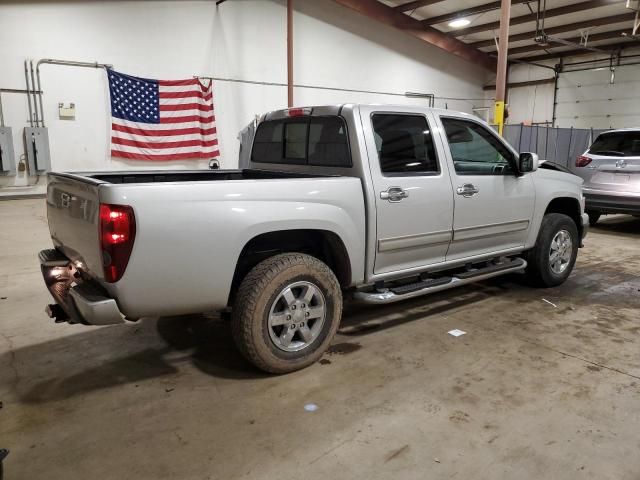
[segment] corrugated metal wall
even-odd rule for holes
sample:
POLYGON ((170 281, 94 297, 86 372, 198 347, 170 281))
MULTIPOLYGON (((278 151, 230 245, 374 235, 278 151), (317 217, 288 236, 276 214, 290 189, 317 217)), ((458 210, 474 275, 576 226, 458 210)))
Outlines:
POLYGON ((574 171, 576 157, 582 154, 591 144, 598 134, 606 130, 600 130, 573 128, 554 128, 541 126, 505 125, 504 137, 518 152, 533 152, 538 154, 541 160, 553 161, 574 171))

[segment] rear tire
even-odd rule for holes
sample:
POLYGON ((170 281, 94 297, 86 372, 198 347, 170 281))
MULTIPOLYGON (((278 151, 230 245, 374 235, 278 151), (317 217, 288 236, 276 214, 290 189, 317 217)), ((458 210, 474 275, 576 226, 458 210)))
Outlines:
POLYGON ((531 281, 537 286, 544 287, 553 287, 564 283, 571 273, 576 261, 578 246, 580 241, 576 224, 569 216, 557 213, 552 213, 544 215, 535 247, 528 252, 527 260, 528 264, 526 272, 531 281))
POLYGON ((232 315, 232 330, 235 342, 241 353, 258 368, 269 373, 283 374, 305 368, 318 360, 328 348, 338 328, 342 313, 342 293, 338 280, 328 266, 316 258, 309 255, 298 253, 288 253, 274 256, 263 261, 253 268, 242 281, 234 303, 232 315))
POLYGON ((591 210, 587 210, 586 212, 589 218, 590 225, 595 225, 598 221, 601 216, 601 212, 591 210))

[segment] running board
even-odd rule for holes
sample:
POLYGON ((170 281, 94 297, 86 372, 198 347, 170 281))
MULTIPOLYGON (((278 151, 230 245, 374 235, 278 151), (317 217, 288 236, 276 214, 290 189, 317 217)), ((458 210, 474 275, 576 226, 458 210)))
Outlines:
POLYGON ((368 292, 355 292, 352 297, 357 301, 370 304, 386 304, 404 300, 457 287, 513 272, 521 271, 527 266, 527 262, 523 259, 517 258, 503 264, 492 265, 484 268, 464 272, 453 276, 445 283, 441 283, 405 293, 395 293, 400 289, 386 289, 382 291, 368 292))

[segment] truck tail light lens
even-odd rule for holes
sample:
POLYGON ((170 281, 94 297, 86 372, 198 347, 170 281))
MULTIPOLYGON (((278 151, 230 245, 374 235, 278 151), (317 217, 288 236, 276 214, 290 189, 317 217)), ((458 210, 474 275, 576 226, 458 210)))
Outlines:
POLYGON ((110 283, 117 282, 123 275, 128 263, 132 250, 135 238, 136 230, 135 219, 133 210, 130 206, 120 205, 100 204, 100 209, 99 213, 100 221, 100 240, 105 280, 110 283))
POLYGON ((591 163, 592 159, 586 156, 582 155, 576 158, 576 162, 575 163, 576 167, 584 167, 591 163))

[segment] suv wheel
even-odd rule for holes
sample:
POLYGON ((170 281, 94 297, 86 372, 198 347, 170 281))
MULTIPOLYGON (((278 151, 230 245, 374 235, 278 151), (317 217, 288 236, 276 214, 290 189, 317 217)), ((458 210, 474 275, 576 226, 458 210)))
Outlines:
POLYGON ((247 359, 260 369, 272 373, 285 373, 301 369, 317 361, 327 349, 338 328, 342 312, 342 293, 336 277, 326 264, 308 254, 290 253, 273 256, 265 260, 252 269, 242 282, 234 303, 232 317, 233 336, 238 348, 247 359))
POLYGON ((528 259, 527 273, 529 277, 536 285, 544 287, 552 287, 562 284, 569 276, 575 264, 579 242, 577 227, 573 220, 567 215, 556 213, 544 215, 535 247, 528 252, 528 259))

